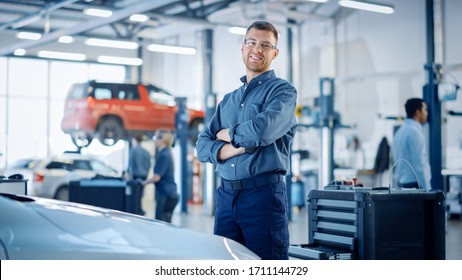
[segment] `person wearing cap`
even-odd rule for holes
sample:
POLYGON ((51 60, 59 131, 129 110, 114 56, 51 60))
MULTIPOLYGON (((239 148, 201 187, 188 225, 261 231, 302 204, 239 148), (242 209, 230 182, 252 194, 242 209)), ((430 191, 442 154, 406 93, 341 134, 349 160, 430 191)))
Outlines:
POLYGON ((288 259, 289 234, 288 227, 288 201, 284 177, 289 171, 289 151, 296 127, 295 110, 297 94, 295 88, 287 81, 277 77, 271 67, 272 61, 277 58, 279 51, 277 47, 278 33, 275 27, 267 21, 256 21, 248 27, 241 48, 242 58, 246 68, 246 75, 241 78, 242 86, 224 96, 211 120, 199 136, 196 147, 199 161, 216 164, 216 171, 220 178, 220 185, 216 191, 216 203, 214 233, 234 240, 244 245, 264 259, 288 259))

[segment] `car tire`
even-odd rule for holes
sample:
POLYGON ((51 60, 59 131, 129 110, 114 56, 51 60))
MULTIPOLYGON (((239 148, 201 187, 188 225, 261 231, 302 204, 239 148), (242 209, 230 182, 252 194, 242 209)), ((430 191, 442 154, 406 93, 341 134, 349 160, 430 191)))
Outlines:
POLYGON ((65 185, 60 187, 59 187, 54 196, 54 199, 65 201, 69 201, 69 186, 65 185))
POLYGON ((71 139, 74 145, 78 148, 83 148, 88 147, 91 143, 93 139, 90 135, 86 134, 85 137, 77 136, 72 136, 71 134, 71 139))
POLYGON ((124 130, 122 125, 120 121, 115 118, 111 117, 109 118, 105 118, 101 120, 98 126, 97 131, 97 136, 100 143, 106 146, 111 146, 116 144, 119 140, 123 139, 124 135, 124 130))

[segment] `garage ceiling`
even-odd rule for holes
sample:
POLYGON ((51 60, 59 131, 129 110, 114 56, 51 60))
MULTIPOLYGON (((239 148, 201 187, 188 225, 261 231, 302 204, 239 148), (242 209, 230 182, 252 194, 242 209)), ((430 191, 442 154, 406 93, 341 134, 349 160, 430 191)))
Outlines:
MULTIPOLYGON (((37 32, 43 34, 39 40, 1 40, 0 47, 0 55, 10 55, 17 49, 27 49, 55 42, 63 35, 68 35, 109 39, 141 40, 139 39, 161 40, 194 30, 209 28, 216 25, 240 25, 244 28, 251 20, 268 18, 272 14, 281 19, 281 23, 287 23, 287 18, 293 23, 300 23, 306 21, 333 17, 340 9, 336 0, 331 0, 325 3, 318 3, 310 0, 175 0, 34 0, 27 1, 0 1, 0 35, 10 33, 16 33, 20 31, 37 32), (99 17, 87 15, 83 12, 88 8, 109 10, 113 14, 109 17, 99 17), (147 16, 148 20, 141 22, 134 22, 129 19, 132 14, 141 14, 147 16)), ((276 20, 271 16, 272 21, 276 20)))

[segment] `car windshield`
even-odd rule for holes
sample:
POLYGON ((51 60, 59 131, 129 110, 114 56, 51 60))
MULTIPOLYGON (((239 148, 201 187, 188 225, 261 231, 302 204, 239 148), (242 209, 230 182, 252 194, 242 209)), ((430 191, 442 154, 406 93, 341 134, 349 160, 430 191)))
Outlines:
POLYGON ((9 168, 16 169, 33 169, 39 162, 39 160, 33 159, 22 159, 12 163, 9 167, 9 168))
POLYGON ((98 175, 115 177, 118 176, 118 172, 113 168, 99 161, 94 160, 89 162, 92 168, 98 175))
POLYGON ((86 97, 87 92, 85 91, 86 85, 87 84, 74 84, 70 89, 67 96, 67 99, 81 99, 86 97))

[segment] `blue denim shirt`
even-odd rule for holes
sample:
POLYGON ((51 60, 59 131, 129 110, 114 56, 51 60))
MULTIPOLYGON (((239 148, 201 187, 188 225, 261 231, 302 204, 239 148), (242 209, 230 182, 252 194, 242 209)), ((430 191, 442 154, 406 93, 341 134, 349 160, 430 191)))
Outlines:
POLYGON ((297 95, 295 88, 288 82, 275 76, 274 70, 270 70, 254 78, 247 85, 245 75, 241 79, 243 86, 224 96, 210 122, 199 136, 196 148, 199 161, 217 164, 216 171, 221 178, 228 180, 240 180, 257 175, 270 172, 283 174, 287 174, 291 142, 295 133, 296 123, 294 113, 297 95), (236 148, 243 147, 254 151, 242 154, 223 161, 218 159, 218 152, 227 143, 216 139, 216 135, 220 130, 226 128, 230 129, 231 144, 236 148))
POLYGON ((431 178, 430 167, 426 150, 424 135, 422 129, 422 125, 413 119, 407 118, 404 124, 399 128, 394 137, 393 146, 393 156, 395 161, 397 161, 393 171, 398 184, 418 182, 420 184, 420 188, 425 189, 430 189, 430 180, 431 178), (409 165, 403 161, 399 161, 400 159, 404 159, 412 166, 413 170, 409 167, 409 165))

